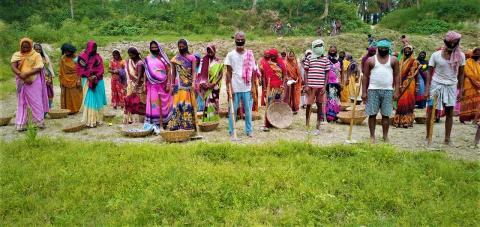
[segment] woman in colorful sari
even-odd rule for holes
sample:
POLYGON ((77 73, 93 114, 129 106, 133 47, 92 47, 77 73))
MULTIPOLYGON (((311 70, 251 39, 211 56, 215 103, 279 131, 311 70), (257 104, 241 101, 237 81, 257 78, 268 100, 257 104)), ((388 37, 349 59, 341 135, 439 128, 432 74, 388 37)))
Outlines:
POLYGON ((124 108, 126 78, 125 71, 125 62, 122 58, 119 50, 114 49, 112 53, 113 59, 110 60, 109 65, 109 73, 111 73, 111 104, 114 109, 116 109, 119 107, 124 108))
MULTIPOLYGON (((266 62, 264 61, 260 66, 260 71, 265 79, 264 84, 267 89, 267 95, 266 97, 267 107, 274 102, 279 101, 284 99, 284 87, 286 83, 287 74, 287 70, 282 58, 279 55, 278 51, 274 48, 267 51, 271 61, 266 62)), ((262 128, 263 131, 268 131, 271 126, 266 113, 265 114, 264 126, 262 128)))
POLYGON ((107 104, 107 98, 105 92, 105 86, 103 78, 104 70, 103 60, 97 52, 97 44, 92 40, 87 43, 86 49, 78 56, 77 65, 77 74, 81 76, 82 80, 83 94, 83 111, 82 122, 86 124, 87 127, 95 127, 101 123, 103 116, 102 110, 107 104))
POLYGON ((480 48, 476 48, 473 52, 471 58, 467 59, 464 68, 464 73, 465 77, 464 82, 464 91, 462 95, 461 103, 460 122, 471 121, 477 121, 480 105, 480 48))
POLYGON ((326 117, 328 122, 337 121, 337 115, 340 111, 340 86, 338 82, 340 78, 341 65, 337 58, 337 49, 335 46, 331 46, 329 50, 328 57, 330 64, 330 69, 328 72, 327 98, 326 111, 326 117))
MULTIPOLYGON (((171 85, 173 80, 171 74, 171 62, 158 41, 150 41, 150 53, 144 60, 144 69, 146 77, 146 88, 147 92, 146 103, 146 108, 144 129, 153 129, 156 134, 160 133, 160 127, 163 129, 172 118, 171 108, 172 104, 172 97, 170 93, 171 89, 171 85)), ((137 69, 139 75, 143 75, 142 71, 137 69)))
POLYGON ((62 56, 59 65, 59 77, 61 92, 60 103, 62 109, 69 109, 71 114, 78 113, 82 105, 82 99, 83 97, 81 83, 81 77, 77 73, 76 65, 75 60, 76 56, 75 55, 76 49, 73 45, 65 43, 61 48, 62 56))
POLYGON ((219 119, 220 104, 219 102, 221 83, 223 75, 223 69, 224 65, 216 56, 216 47, 213 45, 207 45, 207 53, 202 59, 200 69, 200 73, 198 76, 197 81, 199 81, 199 96, 204 100, 205 106, 204 114, 202 120, 203 121, 211 121, 219 119))
POLYGON ((400 73, 401 81, 400 94, 397 107, 393 121, 393 125, 398 128, 404 128, 413 127, 414 117, 415 119, 414 113, 416 97, 415 94, 415 79, 419 72, 421 66, 419 62, 414 58, 413 51, 413 47, 410 45, 406 45, 403 49, 402 61, 401 59, 400 63, 400 73))
POLYGON ((298 113, 299 108, 300 104, 300 99, 302 87, 302 80, 300 72, 300 68, 298 64, 297 59, 294 52, 293 51, 289 51, 286 61, 287 77, 289 78, 286 80, 291 80, 296 81, 290 85, 287 84, 288 87, 286 97, 286 101, 290 106, 292 110, 294 115, 298 113))
POLYGON ((144 68, 144 63, 138 51, 135 47, 130 47, 128 50, 129 59, 127 59, 126 64, 127 88, 127 95, 125 99, 124 119, 124 123, 134 123, 144 121, 139 118, 145 115, 146 101, 146 90, 144 84, 145 79, 144 68))
POLYGON ((20 40, 20 51, 14 53, 11 59, 11 67, 16 77, 17 99, 16 126, 17 131, 22 131, 26 130, 28 114, 27 110, 29 107, 32 113, 33 121, 38 128, 44 128, 44 114, 49 111, 47 91, 46 86, 44 72, 43 70, 44 66, 42 58, 40 54, 33 50, 33 44, 32 39, 24 38, 20 40))
MULTIPOLYGON (((266 106, 265 98, 266 96, 266 89, 267 85, 266 84, 266 80, 264 77, 263 73, 261 73, 260 79, 262 86, 261 102, 261 106, 266 106)), ((269 50, 265 50, 263 54, 263 56, 260 60, 258 65, 261 65, 269 62, 270 58, 269 54, 269 50)))
POLYGON ((416 78, 416 108, 419 109, 424 109, 426 105, 426 101, 424 97, 426 83, 425 78, 426 80, 426 74, 428 70, 428 62, 426 59, 426 53, 425 51, 421 51, 418 56, 417 59, 420 65, 420 69, 418 74, 416 78))
POLYGON ((40 44, 36 43, 35 42, 34 47, 35 51, 41 55, 44 65, 43 72, 44 70, 45 79, 47 90, 47 94, 49 102, 49 108, 52 108, 53 99, 54 95, 53 83, 53 79, 55 76, 53 69, 52 64, 49 57, 46 52, 40 44))
POLYGON ((172 118, 168 125, 169 130, 178 130, 182 129, 187 130, 196 129, 195 120, 195 109, 196 101, 194 87, 194 83, 196 75, 196 60, 195 56, 189 53, 188 47, 188 43, 185 39, 181 39, 177 42, 179 53, 171 59, 174 68, 173 73, 173 77, 176 78, 173 92, 173 96, 172 118))

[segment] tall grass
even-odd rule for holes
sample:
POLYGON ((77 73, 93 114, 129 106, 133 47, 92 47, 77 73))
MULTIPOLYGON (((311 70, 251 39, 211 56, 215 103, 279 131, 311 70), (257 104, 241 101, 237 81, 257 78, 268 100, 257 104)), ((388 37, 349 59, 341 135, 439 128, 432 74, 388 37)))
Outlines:
POLYGON ((380 25, 384 27, 397 30, 403 32, 429 35, 428 34, 442 33, 450 29, 469 29, 476 26, 471 24, 465 24, 466 21, 479 25, 479 19, 480 5, 478 1, 464 0, 426 0, 421 3, 420 8, 415 8, 417 7, 396 10, 382 18, 380 25))
POLYGON ((388 146, 372 146, 368 145, 320 147, 306 143, 281 143, 261 145, 206 144, 202 143, 165 145, 155 144, 137 144, 91 143, 45 139, 41 138, 35 146, 30 146, 23 140, 1 144, 0 187, 0 225, 232 225, 411 225, 445 225, 476 226, 480 217, 479 210, 480 167, 478 162, 452 161, 442 154, 398 152, 388 146))

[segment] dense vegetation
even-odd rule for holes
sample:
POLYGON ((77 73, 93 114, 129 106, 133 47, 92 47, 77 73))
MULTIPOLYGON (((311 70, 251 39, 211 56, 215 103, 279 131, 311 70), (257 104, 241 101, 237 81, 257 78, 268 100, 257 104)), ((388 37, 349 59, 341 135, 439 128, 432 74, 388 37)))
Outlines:
POLYGON ((330 225, 417 226, 431 225, 458 226, 476 226, 480 218, 478 210, 480 179, 478 162, 453 161, 440 153, 423 153, 397 152, 392 147, 363 145, 318 147, 305 142, 256 145, 211 144, 198 143, 165 145, 145 144, 119 145, 111 143, 91 143, 44 139, 1 143, 0 160, 0 225, 177 225, 330 225))
POLYGON ((384 17, 380 23, 384 27, 401 31, 406 33, 431 34, 444 32, 450 29, 473 29, 477 35, 479 34, 480 12, 480 1, 464 0, 444 0, 440 1, 436 0, 424 0, 419 6, 396 10, 384 17))

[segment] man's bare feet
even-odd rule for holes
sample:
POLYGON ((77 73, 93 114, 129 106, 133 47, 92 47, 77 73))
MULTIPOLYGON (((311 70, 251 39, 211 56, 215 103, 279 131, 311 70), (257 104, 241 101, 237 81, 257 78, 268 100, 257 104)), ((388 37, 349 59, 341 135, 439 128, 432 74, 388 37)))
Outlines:
POLYGON ((371 144, 376 144, 376 140, 375 137, 371 137, 370 140, 371 144))

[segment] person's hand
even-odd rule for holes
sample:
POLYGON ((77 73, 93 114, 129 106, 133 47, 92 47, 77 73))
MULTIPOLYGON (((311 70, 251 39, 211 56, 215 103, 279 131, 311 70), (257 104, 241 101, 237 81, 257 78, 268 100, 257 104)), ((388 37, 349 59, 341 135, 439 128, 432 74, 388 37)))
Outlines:
POLYGON ((365 92, 364 95, 363 93, 361 97, 363 102, 365 105, 367 101, 367 95, 365 92))
POLYGON ((82 83, 81 84, 81 80, 77 80, 76 82, 76 86, 79 87, 81 87, 82 83))
POLYGON ((22 72, 17 75, 22 79, 26 79, 27 77, 26 73, 24 72, 22 72))
POLYGON ((397 101, 398 100, 400 96, 399 92, 395 92, 393 98, 393 100, 397 101))
POLYGON ((171 84, 167 83, 166 88, 165 86, 165 90, 167 93, 171 93, 169 92, 173 89, 171 89, 171 84))
POLYGON ((426 89, 425 93, 424 94, 424 99, 426 100, 430 99, 429 89, 426 89))
POLYGON ((462 100, 463 92, 464 94, 463 89, 461 89, 458 94, 457 96, 457 100, 458 102, 462 100))

